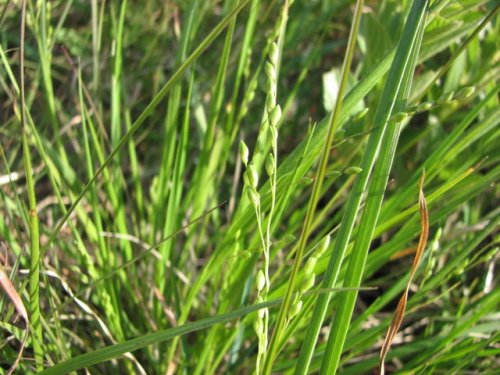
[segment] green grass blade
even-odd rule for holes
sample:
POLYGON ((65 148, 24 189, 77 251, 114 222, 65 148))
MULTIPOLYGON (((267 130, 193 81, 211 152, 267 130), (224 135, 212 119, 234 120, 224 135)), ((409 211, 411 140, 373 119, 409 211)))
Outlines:
MULTIPOLYGON (((228 322, 245 316, 261 309, 276 307, 282 303, 282 299, 277 299, 242 307, 230 312, 188 323, 172 328, 161 331, 148 334, 120 343, 100 349, 75 357, 44 370, 41 374, 46 375, 66 374, 66 373, 89 367, 121 356, 127 353, 161 342, 166 341, 193 332, 208 328, 214 325, 228 322)), ((334 289, 311 291, 305 294, 310 295, 317 293, 345 292, 350 290, 343 288, 334 289)))
MULTIPOLYGON (((416 1, 413 6, 407 21, 406 26, 388 76, 387 81, 374 121, 377 126, 370 136, 361 164, 362 171, 357 177, 350 195, 327 269, 325 273, 322 286, 326 288, 332 287, 336 283, 340 268, 361 202, 362 196, 368 182, 369 176, 375 162, 376 153, 380 147, 387 126, 387 121, 390 117, 398 97, 406 69, 411 57, 411 52, 416 40, 417 31, 421 24, 425 12, 426 2, 416 1)), ((314 346, 318 333, 327 311, 327 307, 330 299, 327 295, 318 296, 311 321, 299 360, 297 374, 306 373, 312 354, 308 348, 314 346)), ((327 367, 335 374, 337 364, 328 362, 327 367)))
POLYGON ((228 322, 264 308, 276 306, 282 301, 275 300, 243 307, 231 312, 189 323, 162 331, 149 334, 101 349, 81 355, 47 369, 40 374, 47 375, 65 374, 69 372, 88 367, 119 357, 129 352, 178 337, 189 333, 208 328, 214 325, 228 322))
MULTIPOLYGON (((383 139, 378 157, 364 210, 343 285, 350 286, 360 284, 363 273, 366 259, 378 218, 401 129, 401 124, 395 123, 389 125, 383 139)), ((396 56, 404 58, 400 66, 396 60, 392 67, 374 120, 375 124, 388 121, 393 113, 402 109, 408 98, 418 54, 420 49, 428 4, 428 0, 414 1, 399 44, 396 56), (391 102, 385 101, 392 95, 391 102)), ((336 312, 332 326, 332 333, 329 337, 321 368, 328 373, 336 373, 353 311, 357 293, 354 292, 341 296, 337 306, 336 312)))

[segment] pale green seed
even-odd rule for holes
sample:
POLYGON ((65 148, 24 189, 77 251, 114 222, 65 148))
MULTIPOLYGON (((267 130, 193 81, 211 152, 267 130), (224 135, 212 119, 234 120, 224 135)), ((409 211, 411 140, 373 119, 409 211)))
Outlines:
POLYGON ((458 100, 462 100, 466 99, 472 95, 473 95, 475 91, 475 87, 469 86, 465 87, 464 87, 459 90, 454 97, 454 99, 458 100))
POLYGON ((274 97, 276 97, 276 87, 275 83, 268 79, 266 85, 266 91, 267 95, 274 97))
POLYGON ((269 55, 269 59, 272 65, 276 67, 278 63, 279 55, 279 49, 277 44, 275 43, 277 42, 273 42, 271 45, 269 55))
POLYGON ((316 256, 315 257, 314 255, 307 259, 305 266, 304 267, 304 274, 307 275, 313 273, 318 260, 316 256))
POLYGON ((337 170, 332 170, 328 172, 327 171, 326 176, 330 177, 334 177, 334 178, 339 176, 343 173, 337 170))
POLYGON ((397 113, 390 118, 390 122, 398 123, 403 121, 404 120, 408 117, 408 114, 405 112, 401 112, 397 113))
POLYGON ((238 252, 238 256, 241 260, 245 260, 251 257, 252 254, 253 253, 247 250, 243 250, 243 251, 238 252))
POLYGON ((250 184, 253 188, 257 188, 259 179, 259 176, 254 164, 252 162, 248 165, 247 170, 247 176, 250 184))
POLYGON ((254 100, 255 96, 255 90, 251 90, 253 91, 249 91, 247 98, 248 103, 249 102, 252 102, 254 100))
POLYGON ((424 112, 428 110, 434 106, 435 105, 431 102, 422 102, 424 103, 420 103, 417 107, 417 112, 424 112))
POLYGON ((266 75, 270 81, 274 84, 275 83, 277 78, 276 74, 276 70, 274 66, 269 62, 266 62, 265 67, 265 71, 266 75))
POLYGON ((436 103, 442 105, 440 104, 444 104, 448 103, 453 100, 455 94, 452 90, 451 92, 447 93, 444 94, 437 99, 436 103))
POLYGON ((361 119, 366 116, 366 115, 369 111, 369 108, 365 108, 355 114, 353 120, 356 121, 360 120, 361 119))
POLYGON ((260 134, 264 133, 268 130, 269 126, 269 122, 267 118, 267 116, 263 121, 260 126, 259 133, 259 137, 260 135, 260 134))
POLYGON ((298 315, 303 305, 303 304, 302 300, 299 300, 299 301, 293 304, 290 309, 288 315, 288 319, 290 320, 294 318, 294 317, 298 315))
POLYGON ((281 118, 282 114, 281 108, 279 104, 273 108, 273 109, 270 114, 270 122, 271 126, 277 126, 278 123, 281 118))
POLYGON ((354 166, 353 166, 346 168, 343 173, 349 175, 355 175, 360 173, 361 171, 362 173, 362 168, 354 166))
POLYGON ((261 269, 259 269, 256 276, 256 285, 257 289, 259 292, 264 289, 264 288, 266 284, 266 279, 264 273, 265 272, 261 269))
POLYGON ((415 114, 418 110, 418 106, 414 105, 410 106, 408 106, 405 111, 405 113, 409 116, 411 116, 415 114))
POLYGON ((310 177, 305 176, 299 179, 301 180, 298 181, 301 186, 307 186, 311 185, 314 181, 314 179, 310 177))
POLYGON ((246 170, 243 174, 244 186, 250 187, 252 186, 249 180, 248 176, 248 172, 246 170))
POLYGON ((249 199, 254 206, 254 207, 258 207, 260 204, 260 196, 258 192, 254 189, 250 187, 249 187, 245 190, 247 191, 247 195, 249 199))
POLYGON ((274 157, 272 153, 269 153, 266 159, 265 164, 266 171, 268 175, 268 176, 272 176, 275 172, 275 161, 274 157))
POLYGON ((316 256, 318 259, 325 253, 329 246, 330 245, 331 237, 332 236, 328 235, 324 237, 319 244, 316 252, 316 256))
POLYGON ((240 158, 242 162, 245 166, 248 164, 249 154, 249 150, 247 146, 243 140, 240 140, 239 148, 239 152, 240 158))
POLYGON ((274 96, 268 95, 266 99, 266 110, 269 111, 276 106, 276 98, 274 96))
POLYGON ((307 275, 300 286, 300 291, 303 293, 307 291, 313 287, 315 282, 315 275, 314 273, 310 273, 312 274, 307 275))

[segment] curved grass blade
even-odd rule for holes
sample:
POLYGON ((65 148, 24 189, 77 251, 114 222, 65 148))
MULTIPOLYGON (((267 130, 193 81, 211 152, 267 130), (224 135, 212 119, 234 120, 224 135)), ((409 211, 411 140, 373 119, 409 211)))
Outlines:
MULTIPOLYGON (((228 322, 265 308, 271 308, 277 306, 282 303, 282 299, 277 299, 246 306, 237 309, 230 312, 188 323, 161 331, 148 334, 120 343, 113 345, 77 356, 47 369, 40 373, 43 375, 53 375, 64 374, 101 363, 118 357, 130 352, 161 342, 196 331, 208 328, 214 325, 228 322)), ((352 291, 352 288, 334 288, 330 289, 311 290, 303 295, 311 295, 319 293, 345 292, 352 291)), ((359 290, 372 289, 374 288, 356 288, 359 290)))
POLYGON ((411 269, 410 275, 406 287, 398 304, 383 344, 380 355, 380 365, 379 369, 381 375, 385 375, 385 366, 384 364, 386 356, 395 337, 401 325, 406 307, 410 286, 424 252, 426 246, 429 233, 429 217, 426 200, 423 190, 423 185, 425 177, 425 173, 424 171, 419 183, 419 209, 421 220, 421 232, 416 251, 416 254, 411 269))
POLYGON ((69 372, 84 368, 116 358, 126 353, 140 349, 150 345, 169 340, 176 337, 213 326, 213 325, 228 322, 264 308, 272 307, 279 304, 282 300, 274 300, 241 308, 228 313, 184 324, 184 325, 149 334, 130 340, 81 355, 64 362, 56 365, 42 372, 43 375, 48 375, 65 374, 69 372))

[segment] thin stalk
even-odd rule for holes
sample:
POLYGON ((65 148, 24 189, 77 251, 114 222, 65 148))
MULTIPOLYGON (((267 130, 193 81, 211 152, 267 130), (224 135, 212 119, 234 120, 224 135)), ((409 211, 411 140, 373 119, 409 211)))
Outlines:
POLYGON ((338 126, 342 103, 342 99, 347 85, 347 80, 354 52, 359 25, 362 12, 363 0, 358 0, 355 11, 346 53, 342 69, 342 77, 334 109, 330 118, 327 136, 317 171, 317 177, 314 182, 305 219, 300 238, 297 253, 294 262, 292 271, 280 310, 265 360, 264 365, 263 373, 267 375, 271 373, 273 363, 278 354, 278 345, 281 340, 282 333, 285 328, 286 319, 291 304, 291 300, 298 272, 300 267, 316 209, 317 204, 320 196, 322 185, 326 171, 329 156, 336 130, 338 126))
POLYGON ((33 336, 32 340, 37 372, 43 370, 43 356, 42 339, 43 339, 41 322, 39 294, 40 272, 40 246, 39 223, 37 211, 37 203, 35 191, 35 185, 33 176, 34 172, 32 166, 30 150, 28 138, 28 127, 26 121, 26 116, 24 64, 25 40, 26 0, 22 0, 21 13, 20 44, 19 65, 20 63, 20 92, 21 108, 20 115, 22 131, 22 139, 23 155, 29 203, 29 231, 31 248, 30 253, 29 294, 30 301, 29 306, 30 320, 32 328, 33 336))

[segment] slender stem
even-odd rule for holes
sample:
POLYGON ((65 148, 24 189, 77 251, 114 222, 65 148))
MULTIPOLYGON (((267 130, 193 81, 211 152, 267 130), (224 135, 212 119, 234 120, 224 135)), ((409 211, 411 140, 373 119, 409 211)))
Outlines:
POLYGON ((358 0, 357 3, 353 22, 350 34, 346 53, 342 69, 342 77, 334 109, 331 116, 327 135, 317 172, 317 177, 314 182, 305 219, 300 238, 297 252, 290 277, 271 340, 265 361, 263 373, 267 375, 271 373, 273 363, 278 354, 278 345, 281 340, 281 334, 285 327, 285 323, 291 303, 291 298, 294 290, 295 282, 302 259, 319 199, 321 194, 321 189, 326 171, 329 156, 334 137, 339 121, 342 103, 342 99, 347 85, 347 78, 349 73, 355 46, 356 38, 360 22, 363 0, 358 0))
POLYGON ((33 336, 32 340, 36 367, 37 371, 43 371, 43 365, 42 330, 40 318, 39 290, 40 274, 40 245, 39 226, 35 188, 28 136, 28 126, 26 122, 25 87, 24 67, 25 37, 26 0, 22 0, 21 13, 20 44, 19 65, 20 63, 20 95, 21 105, 20 116, 22 131, 22 139, 23 155, 25 170, 29 204, 29 224, 30 246, 31 244, 30 255, 29 294, 30 302, 29 306, 30 312, 30 322, 33 329, 33 336))

